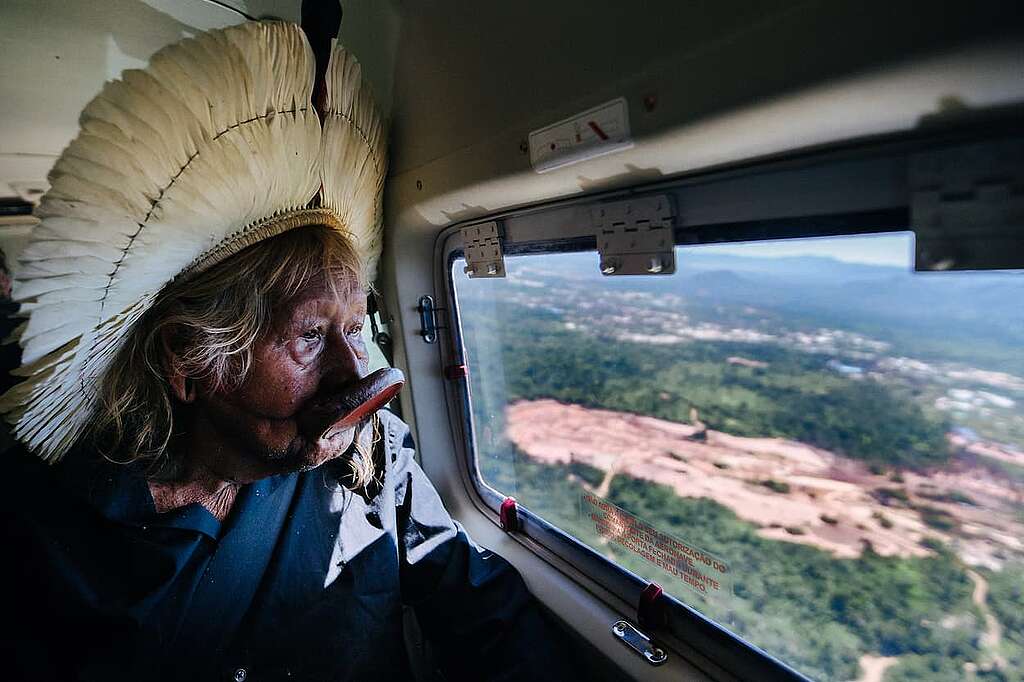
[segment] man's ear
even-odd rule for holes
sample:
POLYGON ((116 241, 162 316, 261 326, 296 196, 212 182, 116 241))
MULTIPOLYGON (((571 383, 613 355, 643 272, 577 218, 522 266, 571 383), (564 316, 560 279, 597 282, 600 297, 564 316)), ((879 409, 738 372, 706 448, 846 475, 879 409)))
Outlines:
POLYGON ((160 330, 160 337, 164 372, 173 393, 179 402, 187 404, 192 403, 196 397, 195 383, 181 371, 172 343, 172 333, 169 328, 165 327, 160 330))

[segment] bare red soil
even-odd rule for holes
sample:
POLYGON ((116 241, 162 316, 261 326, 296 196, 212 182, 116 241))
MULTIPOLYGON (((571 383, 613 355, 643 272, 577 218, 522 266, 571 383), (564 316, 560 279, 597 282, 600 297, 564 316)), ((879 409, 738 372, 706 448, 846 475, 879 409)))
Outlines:
POLYGON ((872 474, 865 464, 806 444, 778 438, 747 438, 653 418, 541 400, 515 403, 507 408, 507 437, 530 457, 548 464, 584 463, 606 472, 606 485, 614 475, 623 475, 669 485, 682 497, 710 498, 760 527, 759 534, 767 538, 816 546, 840 557, 857 557, 868 544, 881 555, 924 556, 931 552, 920 543, 930 536, 950 544, 966 563, 997 568, 1011 555, 1024 555, 1024 525, 1020 511, 1024 498, 1019 485, 967 458, 939 471, 872 474))

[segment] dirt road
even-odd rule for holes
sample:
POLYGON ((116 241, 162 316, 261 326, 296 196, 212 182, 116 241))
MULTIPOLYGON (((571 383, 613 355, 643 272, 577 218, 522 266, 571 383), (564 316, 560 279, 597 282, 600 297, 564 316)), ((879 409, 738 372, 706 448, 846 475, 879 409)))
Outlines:
POLYGON ((974 583, 974 589, 972 593, 972 600, 982 613, 986 624, 985 630, 980 639, 981 648, 986 652, 995 666, 1001 669, 1005 669, 1007 665, 1006 659, 998 652, 1002 639, 1002 625, 990 610, 987 604, 988 584, 986 579, 978 573, 972 570, 967 570, 968 575, 974 583))

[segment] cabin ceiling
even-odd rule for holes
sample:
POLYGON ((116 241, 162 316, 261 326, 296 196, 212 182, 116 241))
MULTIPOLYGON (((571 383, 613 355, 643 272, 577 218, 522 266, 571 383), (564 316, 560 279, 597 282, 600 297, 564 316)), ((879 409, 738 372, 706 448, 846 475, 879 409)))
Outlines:
MULTIPOLYGON (((850 0, 726 0, 687 2, 652 0, 643 4, 586 0, 496 2, 345 0, 341 39, 358 55, 392 121, 391 180, 388 190, 388 230, 409 226, 435 233, 440 226, 513 206, 609 188, 791 149, 913 127, 922 118, 1021 101, 1022 25, 1020 3, 993 0, 922 3, 906 0, 868 5, 850 0), (530 131, 620 96, 627 98, 636 149, 540 176, 534 172, 522 147, 530 131)), ((298 19, 301 0, 113 0, 82 2, 62 0, 6 0, 0 10, 0 47, 5 55, 0 81, 0 196, 40 186, 55 158, 76 132, 78 112, 105 82, 126 68, 139 67, 161 46, 200 30, 237 23, 246 15, 298 19)))
POLYGON ((523 0, 513 3, 461 3, 455 0, 402 5, 402 35, 396 62, 389 211, 393 223, 434 231, 437 227, 519 205, 658 179, 662 177, 795 149, 912 128, 927 120, 1024 100, 1024 22, 1020 3, 1000 1, 893 2, 741 0, 686 2, 654 0, 640 4, 586 0, 523 0), (618 97, 627 98, 635 148, 540 176, 534 171, 523 148, 530 132, 618 97))

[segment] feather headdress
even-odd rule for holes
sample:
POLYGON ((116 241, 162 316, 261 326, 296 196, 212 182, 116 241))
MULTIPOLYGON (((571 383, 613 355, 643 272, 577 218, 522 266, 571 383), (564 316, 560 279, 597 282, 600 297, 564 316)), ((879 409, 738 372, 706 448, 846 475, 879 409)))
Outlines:
POLYGON ((386 163, 384 125, 355 59, 335 42, 326 75, 326 96, 321 121, 311 102, 315 68, 312 51, 300 27, 282 22, 253 22, 201 34, 158 51, 146 69, 125 71, 84 108, 80 130, 50 172, 51 188, 36 211, 42 222, 32 231, 12 293, 28 320, 14 332, 23 349, 22 381, 0 399, 0 405, 17 438, 45 460, 57 461, 80 436, 94 414, 99 383, 127 335, 169 281, 199 272, 252 244, 296 227, 320 223, 343 232, 352 240, 372 281, 381 246, 381 195, 386 163))

